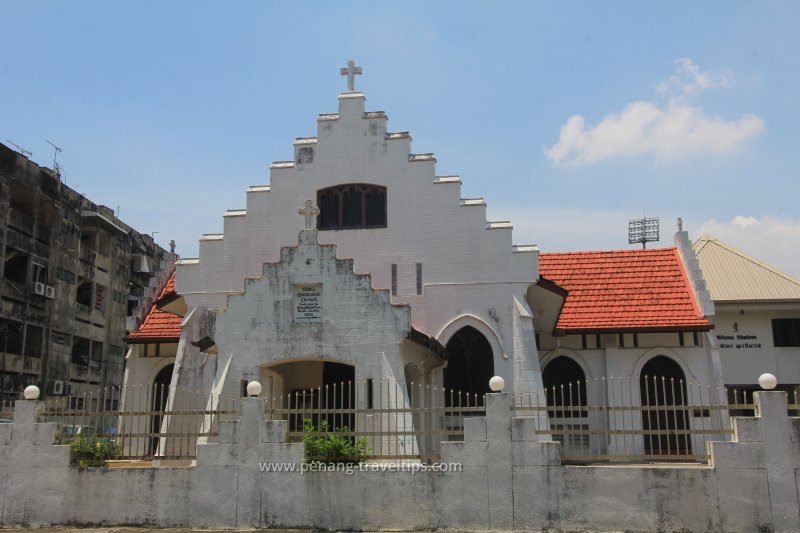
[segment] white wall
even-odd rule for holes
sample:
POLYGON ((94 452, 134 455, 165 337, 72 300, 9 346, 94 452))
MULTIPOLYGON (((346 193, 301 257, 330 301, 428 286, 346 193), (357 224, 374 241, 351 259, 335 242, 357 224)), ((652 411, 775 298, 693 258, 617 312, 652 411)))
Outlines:
POLYGON ((54 423, 34 424, 36 404, 17 402, 15 424, 0 424, 0 525, 67 525, 83 527, 129 526, 254 529, 259 528, 347 530, 564 531, 799 531, 798 486, 800 420, 787 418, 785 398, 779 393, 765 393, 760 400, 760 418, 739 419, 734 426, 735 442, 716 442, 711 445, 712 464, 706 467, 677 465, 561 466, 558 443, 537 441, 535 419, 512 418, 510 399, 504 395, 489 395, 486 417, 469 419, 464 442, 443 443, 443 462, 460 466, 447 472, 374 471, 332 472, 262 472, 258 463, 267 462, 301 465, 303 445, 285 443, 285 422, 263 421, 264 407, 261 398, 243 400, 241 421, 221 422, 219 443, 199 446, 195 468, 69 468, 69 446, 51 446, 56 430, 54 423))
POLYGON ((714 334, 718 337, 725 384, 756 384, 760 375, 767 372, 777 375, 780 384, 800 384, 800 347, 774 347, 771 318, 800 318, 800 304, 767 308, 763 305, 742 303, 738 305, 730 304, 716 304, 717 311, 714 334), (754 335, 755 339, 745 338, 754 335), (739 330, 734 330, 734 323, 739 330))

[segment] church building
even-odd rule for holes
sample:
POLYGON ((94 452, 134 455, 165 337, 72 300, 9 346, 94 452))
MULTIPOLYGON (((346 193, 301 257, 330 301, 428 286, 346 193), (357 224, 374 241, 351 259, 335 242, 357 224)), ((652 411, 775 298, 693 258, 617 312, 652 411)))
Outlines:
POLYGON ((316 136, 295 138, 292 160, 271 163, 269 183, 248 187, 244 206, 224 213, 224 233, 201 236, 198 257, 178 260, 175 275, 141 328, 129 336, 128 382, 161 382, 211 393, 243 394, 247 381, 260 381, 268 398, 349 381, 368 383, 380 380, 420 384, 426 392, 418 398, 409 387, 380 403, 446 405, 454 403, 450 391, 481 398, 492 376, 503 377, 506 391, 519 397, 545 398, 547 386, 581 381, 584 400, 596 393, 598 379, 614 376, 664 375, 713 385, 722 383, 719 353, 712 330, 713 308, 686 232, 678 231, 674 248, 541 254, 535 245, 514 245, 510 221, 487 221, 484 198, 462 198, 460 177, 437 175, 435 154, 412 152, 410 133, 390 131, 384 111, 367 111, 365 94, 354 90, 354 76, 361 71, 351 63, 341 73, 348 76, 348 90, 338 96, 338 112, 318 115, 316 136))

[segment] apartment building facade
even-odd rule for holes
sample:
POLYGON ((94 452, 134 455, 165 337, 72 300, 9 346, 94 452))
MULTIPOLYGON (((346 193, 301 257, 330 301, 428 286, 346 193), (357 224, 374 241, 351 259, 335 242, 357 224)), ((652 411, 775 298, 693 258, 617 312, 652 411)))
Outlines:
POLYGON ((0 373, 0 396, 4 399, 17 398, 26 385, 37 384, 45 396, 76 396, 86 391, 121 385, 125 367, 125 334, 137 328, 150 304, 165 282, 175 258, 174 254, 159 247, 150 235, 140 233, 118 219, 112 209, 94 203, 63 183, 56 171, 38 165, 22 154, 0 144, 0 373))

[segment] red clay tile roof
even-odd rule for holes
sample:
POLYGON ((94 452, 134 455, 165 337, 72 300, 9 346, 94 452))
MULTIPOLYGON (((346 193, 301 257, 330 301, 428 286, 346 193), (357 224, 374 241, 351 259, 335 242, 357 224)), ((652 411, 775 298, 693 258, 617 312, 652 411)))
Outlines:
POLYGON ((700 315, 676 248, 607 251, 540 253, 540 275, 567 290, 568 294, 555 327, 555 334, 652 331, 703 331, 711 329, 709 322, 700 315))
POLYGON ((167 295, 171 293, 175 293, 175 272, 173 272, 167 281, 163 290, 158 299, 160 299, 167 295))
MULTIPOLYGON (((134 343, 139 343, 148 341, 171 342, 178 342, 181 332, 180 324, 183 317, 159 310, 154 303, 146 317, 137 331, 131 333, 125 340, 134 343)), ((167 296, 175 293, 175 272, 173 272, 164 287, 156 302, 167 296)))

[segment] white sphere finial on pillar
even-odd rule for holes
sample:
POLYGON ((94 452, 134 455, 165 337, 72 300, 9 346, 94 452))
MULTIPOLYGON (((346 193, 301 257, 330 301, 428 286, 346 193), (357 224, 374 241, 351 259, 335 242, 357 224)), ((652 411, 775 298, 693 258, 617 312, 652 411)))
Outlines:
POLYGON ((489 385, 490 389, 494 392, 500 392, 504 389, 505 383, 503 378, 499 376, 493 376, 489 381, 489 385))
POLYGON ((758 382, 762 389, 767 390, 773 390, 776 386, 778 382, 776 376, 770 373, 764 373, 759 377, 758 382))
POLYGON ((250 381, 247 385, 246 389, 248 397, 254 397, 258 396, 261 392, 262 388, 261 384, 257 381, 250 381))
POLYGON ((34 385, 30 385, 23 390, 23 395, 26 400, 37 400, 40 395, 40 389, 34 385))

